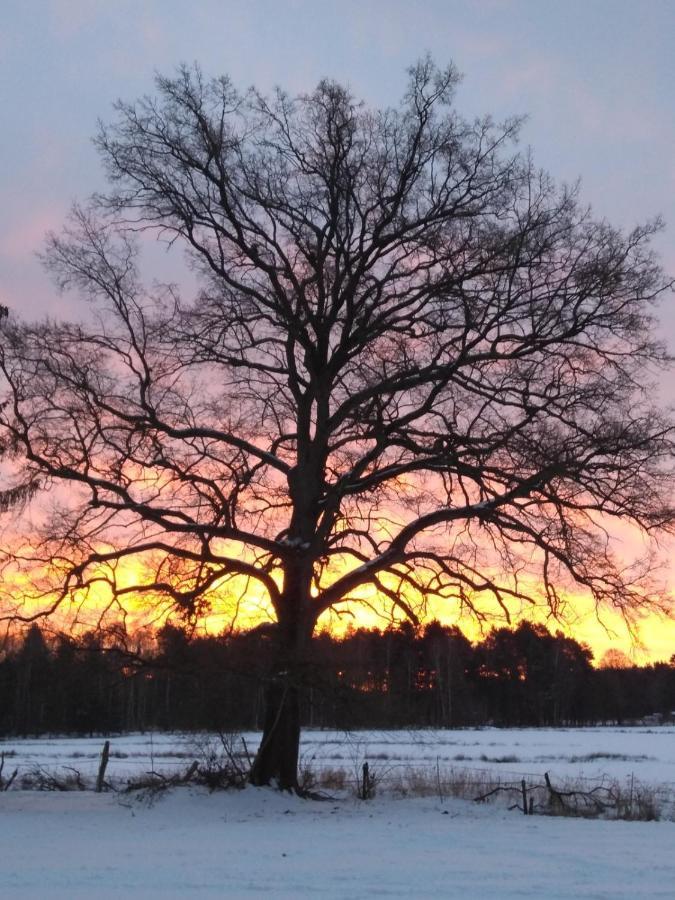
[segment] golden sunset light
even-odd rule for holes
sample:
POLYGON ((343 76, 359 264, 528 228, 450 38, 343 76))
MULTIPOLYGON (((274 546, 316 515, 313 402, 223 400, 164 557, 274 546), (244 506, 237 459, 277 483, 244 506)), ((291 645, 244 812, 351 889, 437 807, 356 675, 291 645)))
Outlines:
MULTIPOLYGON (((517 625, 521 620, 544 624, 552 631, 559 630, 592 649, 596 666, 608 650, 621 650, 636 664, 669 661, 675 646, 675 620, 663 614, 645 613, 629 628, 620 612, 609 608, 598 609, 589 595, 574 589, 561 591, 563 604, 559 619, 553 618, 545 602, 532 606, 526 602, 512 609, 509 623, 496 603, 485 597, 476 596, 473 601, 484 611, 485 619, 482 623, 457 600, 453 603, 408 594, 403 587, 403 595, 410 607, 418 612, 421 625, 433 621, 460 628, 471 641, 479 640, 493 625, 517 625)), ((62 600, 52 622, 55 628, 85 632, 100 625, 124 622, 129 633, 146 628, 160 629, 167 620, 181 623, 170 601, 151 591, 146 595, 129 594, 121 610, 113 601, 112 582, 122 591, 139 584, 152 584, 152 574, 158 564, 158 560, 129 558, 115 565, 114 569, 100 568, 91 572, 89 588, 76 590, 62 600)), ((266 592, 241 576, 217 580, 204 595, 205 610, 189 622, 196 633, 215 635, 254 628, 274 619, 274 611, 266 592)), ((406 620, 405 614, 372 585, 368 591, 361 590, 357 598, 366 602, 326 611, 319 619, 317 629, 339 637, 351 629, 382 629, 406 620)), ((54 574, 30 568, 30 575, 5 572, 3 595, 25 618, 45 608, 43 593, 54 580, 54 574)), ((329 584, 345 573, 334 568, 325 584, 329 584)), ((275 576, 277 583, 282 583, 279 571, 275 576)))

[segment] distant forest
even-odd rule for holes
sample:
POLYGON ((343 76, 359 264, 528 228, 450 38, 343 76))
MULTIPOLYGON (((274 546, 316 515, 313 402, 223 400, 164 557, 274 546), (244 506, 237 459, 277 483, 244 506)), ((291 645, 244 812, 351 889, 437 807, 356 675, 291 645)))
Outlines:
MULTIPOLYGON (((357 629, 338 639, 322 633, 313 643, 313 658, 306 663, 303 726, 340 728, 452 727, 491 724, 503 726, 556 726, 630 722, 652 715, 668 720, 675 705, 675 661, 643 667, 593 667, 591 651, 570 638, 526 622, 515 629, 497 628, 475 645, 458 630, 432 622, 419 631, 407 626, 382 631, 357 629)), ((264 686, 272 655, 274 632, 270 627, 218 637, 191 637, 175 626, 166 626, 154 635, 138 634, 132 645, 120 646, 119 636, 97 632, 77 639, 51 635, 34 625, 24 634, 8 638, 0 654, 0 735, 59 733, 93 734, 152 729, 235 731, 260 728, 263 720, 264 686)))

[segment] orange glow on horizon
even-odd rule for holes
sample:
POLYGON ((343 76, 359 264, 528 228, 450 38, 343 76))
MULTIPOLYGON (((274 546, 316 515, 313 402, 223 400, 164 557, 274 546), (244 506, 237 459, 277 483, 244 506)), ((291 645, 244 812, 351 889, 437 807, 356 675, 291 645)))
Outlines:
MULTIPOLYGON (((511 625, 527 620, 544 625, 552 632, 559 631, 592 648, 596 666, 609 649, 623 650, 637 665, 669 660, 675 653, 675 619, 648 614, 640 618, 634 639, 618 612, 604 609, 598 618, 591 597, 578 591, 561 592, 566 612, 559 622, 545 607, 524 606, 513 612, 511 625)), ((194 623, 198 632, 216 635, 233 630, 246 630, 274 619, 273 609, 262 588, 238 576, 213 585, 207 596, 208 608, 194 623)), ((374 587, 359 591, 359 601, 344 604, 340 610, 330 610, 320 617, 316 631, 326 630, 337 636, 351 628, 383 628, 406 619, 401 611, 391 611, 391 602, 379 595, 374 587)), ((72 597, 64 600, 55 618, 57 627, 79 633, 98 627, 105 609, 107 623, 120 619, 122 615, 111 608, 112 591, 94 572, 94 581, 87 591, 75 591, 72 597)), ((508 625, 495 603, 480 602, 488 617, 482 627, 468 612, 461 612, 459 604, 432 600, 427 601, 421 623, 437 620, 447 626, 457 626, 472 643, 480 640, 491 628, 508 625)), ((180 620, 167 599, 145 594, 140 596, 129 595, 125 602, 125 624, 130 632, 144 627, 158 628, 168 621, 180 624, 180 620)), ((114 577, 119 588, 143 581, 144 561, 128 559, 117 564, 114 577)), ((26 576, 17 577, 10 589, 5 576, 3 596, 19 596, 24 615, 38 608, 38 600, 29 592, 26 576)), ((5 612, 8 602, 0 601, 5 612)))
MULTIPOLYGON (((675 653, 675 618, 648 614, 640 616, 632 636, 619 612, 604 608, 598 617, 590 595, 571 585, 558 591, 563 608, 559 621, 543 603, 536 605, 513 601, 510 625, 526 620, 545 625, 552 633, 558 630, 591 648, 597 666, 608 649, 620 650, 638 664, 669 660, 675 653)), ((150 584, 161 570, 163 580, 181 576, 180 565, 163 567, 165 557, 135 554, 90 572, 90 587, 74 591, 71 597, 64 599, 55 618, 57 628, 79 633, 124 619, 128 631, 160 627, 168 621, 182 624, 170 599, 149 591, 139 595, 127 594, 124 598, 124 612, 115 606, 110 582, 123 589, 132 585, 150 584)), ((198 632, 216 635, 235 630, 246 630, 274 619, 273 607, 262 585, 239 574, 214 583, 205 595, 205 607, 192 624, 198 632)), ((438 620, 442 625, 459 627, 469 640, 476 642, 493 627, 509 625, 496 601, 482 596, 474 598, 486 617, 482 625, 455 599, 425 601, 421 595, 411 596, 410 590, 393 576, 382 575, 382 581, 395 592, 400 589, 407 603, 417 612, 422 623, 438 620)), ((30 548, 26 549, 24 567, 5 567, 0 584, 0 618, 16 608, 27 616, 46 606, 59 572, 56 566, 50 572, 43 566, 29 564, 30 548)), ((350 628, 382 628, 406 618, 372 585, 362 587, 336 609, 327 611, 319 619, 317 631, 326 630, 338 636, 350 628)), ((625 567, 647 551, 647 545, 637 530, 622 523, 612 523, 612 541, 625 567)), ((350 563, 348 555, 338 558, 322 573, 322 589, 344 575, 350 563)), ((517 577, 524 590, 534 595, 541 593, 533 565, 526 565, 517 577)), ((663 571, 663 582, 675 584, 675 566, 663 571)), ((504 573, 485 565, 484 573, 504 582, 504 573)), ((224 542, 217 548, 225 556, 240 552, 224 542)), ((376 523, 383 541, 388 537, 386 521, 376 523)), ((19 536, 6 533, 2 537, 18 543, 19 536)), ((281 572, 272 573, 273 579, 281 586, 281 572)), ((671 549, 664 538, 661 553, 671 549)), ((101 551, 113 549, 102 545, 101 551)))

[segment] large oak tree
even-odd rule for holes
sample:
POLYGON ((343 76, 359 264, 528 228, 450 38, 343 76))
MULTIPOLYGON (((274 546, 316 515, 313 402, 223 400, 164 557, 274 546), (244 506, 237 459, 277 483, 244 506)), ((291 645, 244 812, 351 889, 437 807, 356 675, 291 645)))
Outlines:
POLYGON ((466 121, 452 108, 457 75, 424 60, 411 70, 408 89, 398 108, 369 109, 338 84, 323 80, 310 95, 239 93, 227 78, 207 80, 194 68, 157 80, 157 97, 117 105, 114 124, 101 127, 97 142, 111 186, 48 241, 45 259, 61 288, 74 288, 95 304, 84 323, 3 324, 0 361, 8 388, 0 423, 5 442, 23 453, 22 484, 58 487, 59 513, 46 519, 23 561, 59 578, 43 607, 14 608, 9 614, 31 619, 105 584, 111 608, 123 611, 133 596, 155 606, 162 598, 188 618, 203 615, 214 592, 235 576, 267 597, 274 612, 276 661, 268 680, 266 724, 251 776, 254 782, 296 786, 303 662, 319 616, 379 596, 411 618, 430 596, 482 616, 543 600, 556 615, 562 602, 560 586, 571 581, 628 616, 655 600, 644 580, 612 555, 612 520, 625 520, 648 534, 671 525, 672 426, 650 402, 649 381, 667 356, 653 336, 652 305, 669 285, 648 247, 657 222, 624 233, 592 217, 572 188, 560 188, 513 146, 519 122, 466 121), (186 251, 199 288, 185 300, 174 285, 143 285, 136 257, 148 232, 186 251), (137 582, 117 577, 121 563, 142 559, 137 582))

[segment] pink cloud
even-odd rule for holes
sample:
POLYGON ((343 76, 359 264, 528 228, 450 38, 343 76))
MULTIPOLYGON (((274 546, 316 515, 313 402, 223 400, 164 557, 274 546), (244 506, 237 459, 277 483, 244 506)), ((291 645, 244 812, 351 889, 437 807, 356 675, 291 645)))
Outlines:
POLYGON ((41 247, 46 233, 50 230, 58 230, 63 222, 63 211, 61 207, 53 206, 43 208, 28 214, 12 224, 11 228, 4 233, 0 235, 0 251, 4 257, 15 262, 20 261, 29 261, 41 247))
POLYGON ((51 28, 55 36, 61 39, 67 40, 83 29, 100 19, 101 13, 110 9, 110 4, 103 0, 50 0, 48 12, 51 28))

